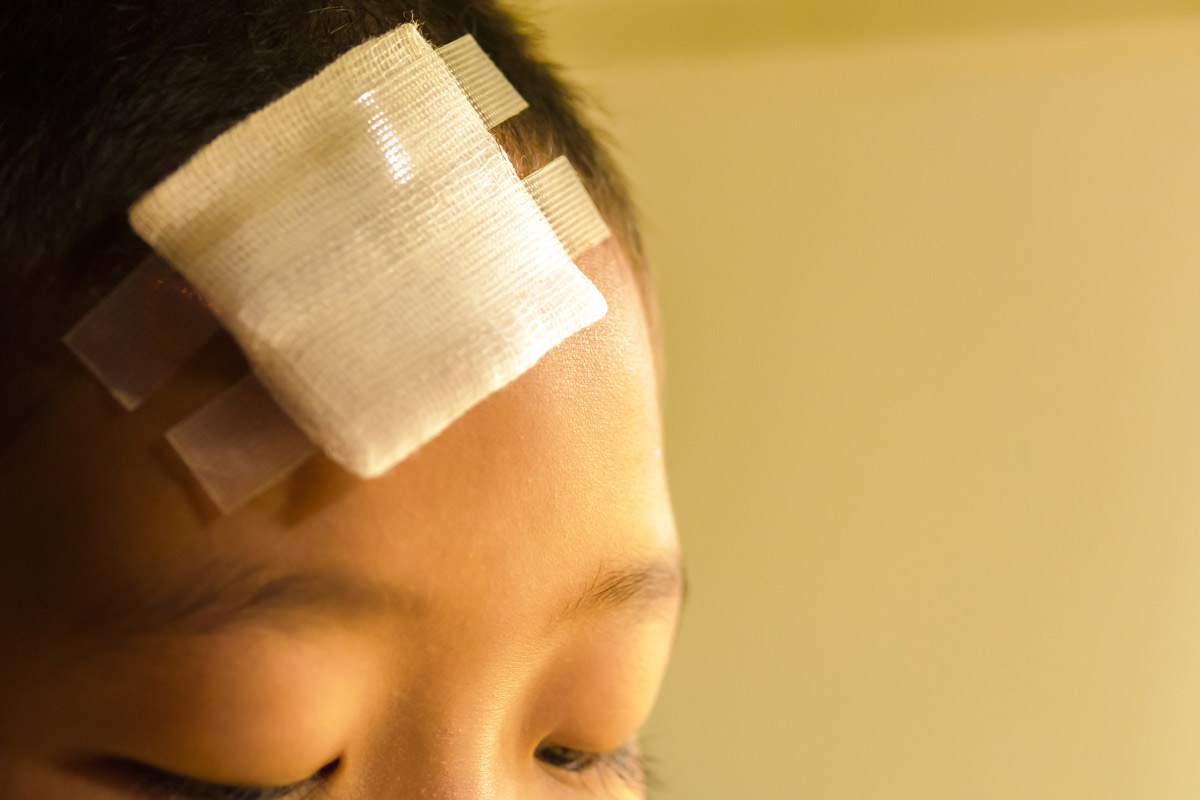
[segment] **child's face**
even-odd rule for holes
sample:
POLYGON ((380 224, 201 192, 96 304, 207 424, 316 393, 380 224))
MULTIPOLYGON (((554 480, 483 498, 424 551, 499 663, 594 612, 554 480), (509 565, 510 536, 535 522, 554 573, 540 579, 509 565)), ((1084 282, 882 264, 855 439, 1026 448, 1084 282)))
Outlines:
POLYGON ((189 797, 137 792, 146 770, 134 763, 221 784, 282 785, 301 780, 339 758, 329 789, 332 798, 539 798, 627 793, 615 775, 547 764, 545 744, 601 754, 632 738, 650 710, 661 681, 680 608, 679 556, 662 464, 655 376, 645 315, 628 266, 611 240, 580 263, 610 303, 608 317, 563 343, 512 385, 492 396, 387 475, 364 483, 319 459, 235 514, 215 517, 163 440, 163 432, 238 377, 236 361, 215 347, 135 413, 124 413, 65 352, 55 369, 56 401, 1 455, 3 534, 0 551, 0 795, 19 799, 189 797))

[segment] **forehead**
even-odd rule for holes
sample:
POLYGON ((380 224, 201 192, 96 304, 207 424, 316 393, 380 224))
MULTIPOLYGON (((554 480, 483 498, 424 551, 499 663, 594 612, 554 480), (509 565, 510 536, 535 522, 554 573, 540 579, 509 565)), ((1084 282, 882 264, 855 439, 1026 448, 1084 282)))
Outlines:
POLYGON ((497 605, 519 613, 544 588, 547 602, 562 596, 562 583, 592 577, 601 565, 654 562, 676 548, 661 454, 661 432, 654 367, 638 290, 616 248, 594 251, 580 265, 606 296, 610 310, 604 319, 553 349, 535 368, 489 398, 386 475, 368 482, 349 479, 324 460, 298 475, 262 505, 297 520, 288 536, 311 543, 313 551, 296 557, 343 565, 348 572, 374 573, 384 582, 394 579, 420 596, 443 598, 449 612, 457 601, 472 603, 485 596, 516 601, 497 605), (520 595, 504 596, 518 586, 520 595))
POLYGON ((560 591, 544 575, 573 580, 595 573, 598 564, 656 560, 676 546, 660 450, 661 435, 653 359, 641 297, 627 262, 612 241, 580 258, 580 265, 609 301, 609 315, 555 348, 532 370, 487 399, 385 476, 368 482, 355 479, 319 458, 238 512, 221 518, 204 504, 195 485, 162 440, 163 431, 221 389, 240 367, 216 355, 207 369, 195 368, 134 414, 123 413, 77 368, 52 409, 13 449, 5 473, 13 477, 3 513, 21 529, 39 533, 21 562, 25 588, 45 587, 50 604, 82 592, 99 608, 111 597, 132 591, 151 594, 175 577, 182 581, 199 565, 229 560, 280 571, 333 567, 378 581, 401 583, 452 608, 521 588, 560 591))

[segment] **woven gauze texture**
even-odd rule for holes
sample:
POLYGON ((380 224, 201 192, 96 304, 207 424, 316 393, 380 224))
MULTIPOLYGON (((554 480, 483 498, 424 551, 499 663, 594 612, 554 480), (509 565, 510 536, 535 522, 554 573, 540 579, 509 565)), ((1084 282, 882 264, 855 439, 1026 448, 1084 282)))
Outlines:
POLYGON ((605 301, 568 255, 453 75, 411 23, 350 50, 312 79, 221 135, 135 204, 129 214, 134 230, 203 292, 250 359, 254 370, 277 402, 328 455, 363 478, 378 476, 433 437, 475 404, 525 371, 552 347, 606 313, 605 301))

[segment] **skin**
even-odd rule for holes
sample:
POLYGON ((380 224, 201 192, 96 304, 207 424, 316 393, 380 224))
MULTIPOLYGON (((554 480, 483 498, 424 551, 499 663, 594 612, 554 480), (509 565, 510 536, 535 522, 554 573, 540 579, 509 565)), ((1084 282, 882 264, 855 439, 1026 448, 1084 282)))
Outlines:
POLYGON ((232 515, 217 515, 163 439, 163 432, 220 392, 246 369, 231 342, 217 340, 135 412, 124 412, 64 349, 48 356, 35 380, 52 389, 51 401, 0 457, 0 518, 7 521, 0 542, 0 785, 6 798, 138 798, 138 764, 223 784, 276 785, 298 781, 333 763, 326 787, 334 798, 466 798, 633 797, 642 792, 601 771, 570 772, 538 760, 539 744, 605 753, 632 739, 650 712, 667 662, 680 607, 679 553, 662 460, 657 385, 645 308, 627 260, 612 240, 581 257, 579 266, 606 296, 607 316, 555 348, 531 370, 469 412, 383 478, 360 482, 321 456, 232 515), (659 565, 640 580, 611 586, 608 571, 639 569, 659 565), (339 591, 310 577, 335 575, 339 591))

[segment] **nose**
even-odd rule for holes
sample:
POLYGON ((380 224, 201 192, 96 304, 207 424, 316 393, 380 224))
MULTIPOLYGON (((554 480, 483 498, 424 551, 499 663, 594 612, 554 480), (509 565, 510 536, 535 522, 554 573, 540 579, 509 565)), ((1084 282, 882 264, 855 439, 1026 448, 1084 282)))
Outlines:
POLYGON ((472 731, 459 729, 452 732, 444 731, 434 736, 428 747, 422 748, 422 755, 408 766, 414 790, 409 796, 443 800, 507 800, 516 798, 512 765, 503 757, 499 741, 478 729, 472 731))
POLYGON ((408 800, 413 797, 422 800, 515 800, 532 797, 531 792, 519 792, 521 777, 513 762, 499 753, 497 747, 476 731, 472 733, 456 732, 436 734, 426 741, 376 755, 371 763, 355 765, 351 762, 344 764, 360 790, 349 795, 364 800, 408 800))
POLYGON ((525 714, 514 713, 519 704, 492 685, 489 691, 468 691, 462 678, 455 693, 431 680, 419 697, 412 694, 391 704, 387 712, 376 716, 365 738, 345 751, 344 777, 357 791, 348 791, 346 796, 361 800, 529 800, 542 794, 537 789, 543 776, 532 758, 532 746, 524 743, 525 714))

